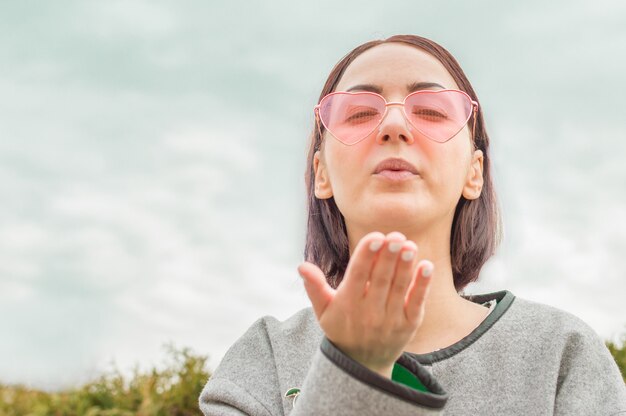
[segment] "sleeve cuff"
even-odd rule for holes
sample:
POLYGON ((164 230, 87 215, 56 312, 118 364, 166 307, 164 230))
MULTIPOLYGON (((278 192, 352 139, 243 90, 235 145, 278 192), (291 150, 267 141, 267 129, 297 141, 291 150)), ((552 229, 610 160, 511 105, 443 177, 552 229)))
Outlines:
POLYGON ((304 416, 326 414, 340 414, 346 416, 363 416, 389 414, 396 416, 427 416, 441 415, 448 399, 447 394, 432 375, 417 361, 404 354, 397 361, 425 387, 428 391, 421 391, 383 376, 369 369, 345 354, 324 336, 319 348, 313 357, 308 373, 302 385, 298 400, 294 407, 292 416, 304 416))
POLYGON ((405 354, 398 359, 397 363, 403 367, 419 381, 419 382, 427 391, 420 391, 393 380, 387 378, 369 369, 345 354, 338 348, 324 335, 320 348, 323 354, 338 367, 355 378, 364 383, 378 389, 391 395, 413 403, 432 408, 443 408, 447 401, 447 394, 433 376, 419 362, 405 354))

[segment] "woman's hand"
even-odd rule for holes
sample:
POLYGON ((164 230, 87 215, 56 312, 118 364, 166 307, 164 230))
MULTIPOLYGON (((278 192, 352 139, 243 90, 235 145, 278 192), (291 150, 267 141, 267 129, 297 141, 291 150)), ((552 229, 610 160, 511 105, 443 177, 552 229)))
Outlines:
POLYGON ((425 299, 427 295, 433 269, 432 262, 425 260, 416 265, 417 245, 398 232, 392 232, 386 236, 378 231, 366 235, 360 240, 351 256, 343 279, 336 290, 329 286, 322 271, 312 263, 304 262, 298 268, 319 323, 327 338, 346 354, 370 369, 390 378, 395 361, 400 357, 406 345, 417 331, 423 320, 425 299), (403 261, 403 254, 413 252, 413 258, 403 261))

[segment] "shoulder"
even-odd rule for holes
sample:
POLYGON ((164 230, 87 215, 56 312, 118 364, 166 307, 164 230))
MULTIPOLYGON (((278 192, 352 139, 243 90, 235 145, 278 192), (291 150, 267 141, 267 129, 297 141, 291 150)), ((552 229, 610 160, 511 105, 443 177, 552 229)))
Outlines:
POLYGON ((616 363, 605 343, 592 327, 575 314, 549 305, 517 297, 511 308, 517 303, 513 316, 518 316, 517 323, 524 326, 527 336, 526 345, 535 346, 535 350, 541 352, 542 364, 553 363, 546 368, 554 368, 557 375, 555 390, 556 390, 555 412, 561 414, 616 414, 616 412, 626 410, 626 393, 622 376, 616 363))
POLYGON ((551 353, 559 357, 564 363, 577 357, 587 356, 587 360, 610 361, 611 356, 604 342, 595 330, 586 322, 574 313, 543 303, 523 298, 516 297, 511 305, 509 313, 505 314, 504 318, 506 330, 510 332, 511 338, 517 339, 524 338, 524 345, 520 348, 539 348, 546 353, 551 353))
POLYGON ((232 345, 227 351, 213 375, 215 377, 221 377, 226 372, 237 372, 254 367, 254 363, 265 363, 265 368, 274 367, 275 356, 285 354, 284 350, 289 349, 294 345, 302 346, 311 343, 306 341, 312 339, 317 339, 316 334, 321 339, 322 332, 317 322, 311 306, 300 310, 288 318, 282 321, 273 316, 266 315, 257 319, 232 345))
POLYGON ((256 320, 241 337, 235 344, 252 344, 258 346, 259 341, 270 344, 275 348, 279 348, 281 344, 302 343, 307 339, 316 338, 320 338, 323 334, 311 306, 298 311, 288 318, 284 320, 280 320, 275 317, 270 315, 266 315, 256 320))
POLYGON ((511 306, 509 319, 529 330, 551 333, 553 336, 557 334, 564 334, 562 335, 577 333, 587 337, 599 337, 594 329, 586 322, 578 316, 573 313, 551 305, 520 297, 516 296, 511 306))
POLYGON ((304 308, 282 322, 272 316, 267 315, 257 319, 229 348, 205 385, 200 397, 200 405, 205 414, 214 414, 223 411, 221 407, 213 413, 213 407, 221 403, 227 403, 240 409, 245 409, 247 414, 274 414, 270 409, 282 409, 282 400, 279 389, 285 371, 282 367, 286 354, 296 354, 298 358, 315 350, 310 341, 306 344, 307 337, 315 341, 311 334, 316 334, 316 320, 311 308, 304 308))
POLYGON ((276 336, 292 336, 299 333, 312 332, 319 328, 316 318, 311 307, 307 307, 300 310, 285 320, 281 321, 274 317, 267 315, 258 319, 254 324, 265 328, 268 334, 276 336))
POLYGON ((274 359, 283 363, 289 363, 300 370, 297 370, 293 367, 289 372, 293 375, 300 374, 300 371, 306 369, 314 354, 319 347, 324 334, 311 307, 307 307, 302 309, 284 321, 280 321, 272 316, 265 316, 258 321, 258 324, 263 326, 266 333, 266 338, 269 343, 274 359))

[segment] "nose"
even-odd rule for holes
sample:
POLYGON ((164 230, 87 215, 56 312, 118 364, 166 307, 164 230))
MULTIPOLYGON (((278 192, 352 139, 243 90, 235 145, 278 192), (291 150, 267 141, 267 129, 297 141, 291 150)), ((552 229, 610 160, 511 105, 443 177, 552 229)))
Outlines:
POLYGON ((406 117, 403 107, 401 103, 388 103, 387 112, 379 125, 376 137, 377 143, 381 144, 391 140, 399 139, 404 141, 408 144, 412 144, 414 142, 413 131, 414 130, 410 123, 406 117))

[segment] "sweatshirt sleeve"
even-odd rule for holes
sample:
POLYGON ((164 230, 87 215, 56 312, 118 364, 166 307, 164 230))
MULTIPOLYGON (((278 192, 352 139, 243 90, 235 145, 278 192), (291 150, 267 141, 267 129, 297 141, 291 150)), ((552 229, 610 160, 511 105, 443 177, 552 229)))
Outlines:
POLYGON ((447 399, 447 395, 439 384, 422 365, 405 354, 397 361, 422 383, 427 391, 421 391, 382 376, 365 367, 342 352, 331 341, 324 337, 319 350, 315 354, 291 416, 302 416, 332 414, 349 416, 354 415, 380 415, 385 414, 398 416, 407 415, 417 416, 424 415, 441 415, 447 399))
POLYGON ((557 381, 557 388, 554 411, 554 415, 607 415, 626 414, 626 387, 616 363, 605 344, 590 326, 581 321, 581 327, 579 331, 570 332, 562 352, 561 365, 557 381))

